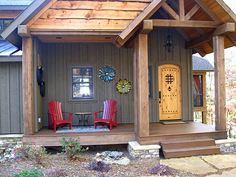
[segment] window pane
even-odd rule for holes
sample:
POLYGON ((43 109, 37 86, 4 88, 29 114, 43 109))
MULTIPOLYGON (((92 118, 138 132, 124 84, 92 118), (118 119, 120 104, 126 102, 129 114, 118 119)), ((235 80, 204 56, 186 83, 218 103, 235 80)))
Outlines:
POLYGON ((203 105, 203 76, 201 75, 194 75, 193 78, 193 91, 194 103, 194 107, 202 107, 203 105))
POLYGON ((79 99, 92 99, 94 96, 93 89, 94 91, 93 84, 93 68, 91 67, 76 67, 72 69, 72 98, 79 99))

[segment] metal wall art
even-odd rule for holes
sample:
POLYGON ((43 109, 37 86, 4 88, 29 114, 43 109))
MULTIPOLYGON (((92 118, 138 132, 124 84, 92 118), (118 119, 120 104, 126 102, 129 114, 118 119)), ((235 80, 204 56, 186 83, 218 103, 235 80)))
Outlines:
POLYGON ((126 79, 121 79, 117 82, 116 87, 117 91, 121 94, 126 94, 130 92, 132 85, 131 87, 131 82, 126 79))
POLYGON ((98 73, 98 77, 102 80, 106 82, 108 82, 114 80, 116 74, 115 69, 110 66, 103 66, 103 67, 99 69, 98 73))

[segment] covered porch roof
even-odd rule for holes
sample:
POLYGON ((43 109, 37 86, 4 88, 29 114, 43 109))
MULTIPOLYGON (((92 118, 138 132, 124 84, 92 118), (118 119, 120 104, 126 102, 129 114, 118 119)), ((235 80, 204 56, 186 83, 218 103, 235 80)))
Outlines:
POLYGON ((211 39, 214 34, 222 34, 225 38, 225 48, 236 45, 236 37, 235 28, 236 16, 228 6, 221 0, 180 0, 180 6, 177 0, 134 0, 100 1, 82 0, 78 1, 62 0, 35 0, 1 35, 15 45, 21 48, 21 39, 18 34, 22 33, 22 30, 17 33, 17 29, 19 25, 26 25, 27 29, 23 32, 38 36, 41 41, 48 42, 111 42, 115 43, 120 47, 132 41, 132 37, 137 31, 141 32, 142 28, 146 28, 145 20, 150 19, 152 24, 147 28, 160 27, 168 27, 176 28, 178 32, 182 35, 186 42, 186 48, 193 48, 195 52, 205 55, 213 51, 212 43, 211 39))

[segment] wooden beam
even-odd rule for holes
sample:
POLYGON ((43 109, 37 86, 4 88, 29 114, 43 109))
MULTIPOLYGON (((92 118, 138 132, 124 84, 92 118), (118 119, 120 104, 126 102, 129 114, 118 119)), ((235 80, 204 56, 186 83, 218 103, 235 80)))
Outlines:
POLYGON ((215 76, 215 122, 216 130, 226 130, 226 105, 225 86, 225 71, 224 52, 224 37, 222 36, 214 36, 213 39, 214 60, 215 68, 215 72, 214 70, 215 76))
POLYGON ((236 15, 229 7, 228 5, 227 7, 227 5, 224 1, 220 0, 216 0, 216 1, 225 11, 225 13, 226 11, 235 23, 236 21, 236 15))
POLYGON ((134 115, 137 116, 136 121, 137 121, 135 125, 137 132, 136 131, 136 136, 140 137, 144 137, 149 136, 149 98, 148 93, 149 95, 148 80, 148 34, 139 34, 135 40, 134 55, 134 79, 135 77, 134 93, 135 97, 134 98, 134 107, 134 115))
POLYGON ((135 32, 138 27, 144 19, 148 19, 149 18, 162 6, 162 2, 166 1, 164 0, 153 0, 144 10, 144 11, 137 16, 128 26, 125 30, 123 30, 117 39, 117 41, 118 45, 122 46, 135 32))
POLYGON ((185 13, 184 0, 179 0, 179 12, 180 20, 183 21, 185 20, 185 13))
POLYGON ((208 16, 212 18, 215 22, 220 22, 220 20, 217 16, 217 15, 213 13, 211 9, 207 6, 200 0, 195 0, 196 3, 203 9, 206 14, 208 14, 208 16))
POLYGON ((197 37, 194 39, 190 41, 186 42, 186 43, 185 47, 188 48, 194 48, 202 44, 207 42, 212 39, 212 32, 211 32, 209 33, 208 33, 199 37, 197 37))
POLYGON ((235 23, 226 23, 222 25, 221 25, 218 27, 217 28, 214 32, 213 35, 217 36, 218 35, 224 35, 225 33, 234 32, 235 32, 235 23))
POLYGON ((212 21, 195 21, 191 20, 185 21, 173 20, 158 20, 160 19, 156 20, 157 19, 153 20, 153 26, 156 27, 171 27, 188 28, 215 28, 217 27, 217 23, 212 21))
POLYGON ((22 52, 23 50, 22 59, 22 72, 23 98, 22 96, 23 102, 23 111, 24 129, 24 133, 25 135, 29 135, 34 133, 34 127, 35 129, 34 122, 35 124, 34 115, 34 102, 33 79, 33 47, 32 38, 28 37, 23 37, 22 40, 22 52))
POLYGON ((165 2, 162 4, 162 7, 165 11, 171 15, 171 17, 172 17, 177 20, 180 18, 178 14, 165 2))
POLYGON ((30 35, 30 31, 28 27, 26 26, 28 25, 19 25, 18 28, 18 35, 22 37, 30 37, 31 33, 30 35))
POLYGON ((191 18, 200 8, 200 7, 197 3, 185 16, 185 20, 187 20, 191 19, 191 18))
POLYGON ((143 23, 141 32, 142 34, 146 34, 152 31, 153 29, 153 21, 151 20, 144 20, 143 23))
POLYGON ((207 42, 211 41, 213 36, 220 35, 225 35, 227 33, 236 31, 235 30, 235 24, 233 23, 228 23, 221 25, 219 27, 218 26, 214 32, 211 32, 204 35, 196 38, 190 41, 186 42, 186 48, 193 48, 207 42))

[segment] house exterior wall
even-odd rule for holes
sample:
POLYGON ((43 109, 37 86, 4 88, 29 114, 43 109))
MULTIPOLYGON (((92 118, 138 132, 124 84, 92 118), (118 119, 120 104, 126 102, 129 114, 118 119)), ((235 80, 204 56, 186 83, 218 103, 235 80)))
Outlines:
MULTIPOLYGON (((133 90, 129 93, 125 95, 120 95, 116 90, 115 86, 119 79, 129 79, 133 84, 133 49, 129 48, 118 48, 112 44, 108 44, 66 43, 44 43, 42 46, 42 55, 46 88, 46 94, 43 100, 43 125, 46 126, 48 122, 47 117, 47 104, 49 100, 56 100, 61 101, 63 110, 67 112, 73 112, 88 111, 92 112, 102 110, 104 100, 111 98, 118 100, 118 112, 117 119, 119 123, 134 123, 133 104, 133 90), (70 99, 70 84, 71 70, 73 66, 93 66, 95 75, 94 77, 95 91, 95 99, 90 101, 74 101, 70 99), (97 73, 100 67, 105 65, 109 65, 115 68, 116 72, 116 76, 114 81, 106 83, 98 78, 97 73)), ((182 72, 182 96, 183 120, 192 120, 192 79, 191 50, 186 50, 184 47, 184 41, 181 36, 173 32, 174 45, 173 52, 169 52, 163 47, 168 31, 163 29, 161 30, 155 30, 149 34, 149 65, 152 66, 152 88, 153 94, 150 98, 150 122, 159 122, 158 114, 157 83, 157 68, 159 64, 170 63, 180 65, 182 72)), ((78 119, 75 117, 73 124, 78 124, 78 119)), ((93 124, 93 119, 90 117, 89 123, 93 124)))
POLYGON ((161 29, 153 30, 149 35, 149 65, 152 69, 152 82, 153 80, 152 89, 152 94, 149 100, 150 114, 150 121, 153 122, 159 121, 159 102, 158 97, 159 99, 158 90, 158 66, 162 64, 175 64, 180 66, 181 72, 181 78, 182 100, 182 116, 183 120, 193 120, 192 111, 192 71, 192 49, 185 49, 185 40, 174 30, 168 30, 163 28, 159 28, 161 29), (170 33, 173 40, 173 47, 170 52, 164 47, 167 37, 170 33))
POLYGON ((23 133, 23 125, 22 104, 22 91, 21 62, 0 62, 0 134, 13 134, 23 133))

